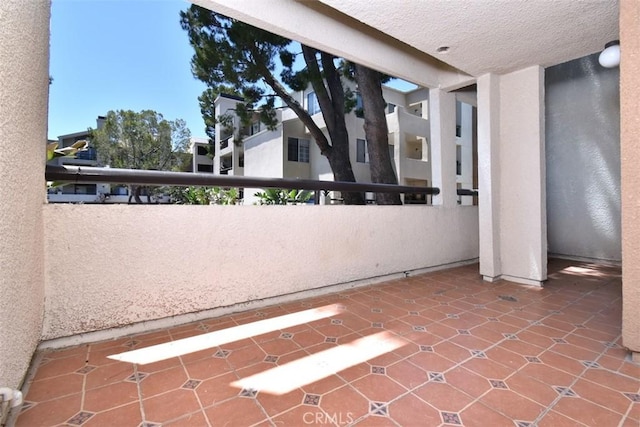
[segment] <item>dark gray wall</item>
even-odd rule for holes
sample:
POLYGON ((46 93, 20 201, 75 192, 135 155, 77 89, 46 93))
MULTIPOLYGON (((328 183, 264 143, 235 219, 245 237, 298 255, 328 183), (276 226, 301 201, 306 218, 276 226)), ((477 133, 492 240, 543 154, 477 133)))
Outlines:
POLYGON ((549 254, 617 261, 621 260, 620 157, 620 124, 619 69, 606 69, 597 64, 598 53, 546 69, 545 77, 546 97, 546 152, 548 243, 549 254))

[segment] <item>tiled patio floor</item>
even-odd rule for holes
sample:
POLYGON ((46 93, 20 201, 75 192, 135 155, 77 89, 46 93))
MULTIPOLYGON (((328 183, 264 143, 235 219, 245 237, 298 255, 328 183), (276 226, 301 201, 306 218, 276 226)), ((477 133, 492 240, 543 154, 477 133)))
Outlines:
POLYGON ((543 290, 504 282, 491 284, 480 281, 477 265, 442 271, 338 293, 120 339, 45 353, 30 385, 16 426, 80 425, 85 426, 290 426, 325 425, 392 426, 634 426, 640 425, 640 366, 629 361, 620 341, 621 284, 620 269, 552 259, 549 267, 550 279, 543 290), (154 348, 147 355, 129 354, 163 360, 142 364, 111 360, 107 356, 175 341, 173 357, 164 356, 168 346, 154 348), (187 352, 204 341, 210 348, 187 352))

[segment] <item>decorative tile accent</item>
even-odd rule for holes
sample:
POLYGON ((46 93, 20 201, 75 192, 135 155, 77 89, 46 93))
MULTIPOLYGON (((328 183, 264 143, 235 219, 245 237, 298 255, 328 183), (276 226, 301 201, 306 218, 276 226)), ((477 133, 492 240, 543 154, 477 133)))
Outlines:
POLYGON ((559 394, 564 397, 578 397, 578 395, 571 389, 567 387, 558 386, 554 386, 555 391, 559 394))
POLYGON ((379 322, 373 322, 372 325, 373 328, 383 328, 383 323, 379 322))
POLYGON ((495 388, 504 389, 508 389, 508 387, 505 382, 501 380, 489 379, 489 381, 492 387, 495 388))
POLYGON ((267 355, 264 360, 265 362, 276 363, 279 357, 274 355, 267 355))
POLYGON ((380 297, 373 297, 372 300, 378 302, 376 301, 380 301, 380 297))
POLYGON ((415 300, 413 299, 405 299, 404 302, 407 303, 414 304, 415 302, 415 300))
POLYGON ((335 343, 337 342, 337 338, 335 337, 326 337, 325 342, 330 343, 335 343))
POLYGON ((381 366, 372 366, 371 369, 371 373, 385 375, 385 368, 381 366))
POLYGON ((429 380, 435 382, 439 382, 441 383, 446 382, 442 373, 436 372, 430 372, 428 373, 429 377, 429 380))
POLYGON ((441 295, 445 293, 447 291, 445 290, 438 290, 433 293, 435 295, 441 295))
POLYGON ((136 372, 128 377, 125 381, 135 382, 140 381, 142 381, 148 374, 141 372, 136 372))
POLYGON ((533 363, 542 363, 542 362, 538 357, 534 356, 525 356, 525 358, 528 362, 533 363))
POLYGON ((370 412, 372 415, 387 416, 388 416, 388 410, 387 403, 379 402, 370 402, 370 412))
POLYGON ((447 314, 447 318, 452 319, 459 319, 459 315, 455 314, 447 314))
POLYGON ((529 325, 538 326, 542 325, 542 323, 538 320, 532 320, 528 322, 531 324, 529 325))
POLYGON ((562 338, 552 338, 553 341, 557 343, 564 344, 565 344, 568 342, 562 338))
POLYGON ((337 306, 336 304, 336 308, 338 308, 340 310, 346 310, 347 307, 346 306, 342 304, 338 304, 337 306))
POLYGON ((139 344, 139 341, 134 340, 130 340, 123 344, 125 347, 132 348, 139 344))
POLYGON ((458 414, 456 413, 446 412, 442 411, 440 412, 443 422, 447 424, 462 425, 462 423, 458 414))
POLYGON ((304 401, 303 399, 303 404, 309 405, 318 406, 320 401, 320 395, 309 394, 305 394, 304 401))
POLYGON ((420 351, 427 352, 432 352, 434 351, 432 346, 422 345, 419 346, 420 350, 420 351))
POLYGON ((561 311, 557 310, 553 310, 549 312, 554 315, 559 315, 564 314, 561 311))
POLYGON ((293 338, 293 334, 287 332, 280 334, 280 338, 285 339, 291 339, 293 338))
POLYGON ((209 330, 209 326, 205 324, 199 324, 196 329, 204 331, 208 331, 209 330))
POLYGON ((425 332, 426 330, 427 329, 423 326, 415 325, 411 327, 414 331, 421 332, 425 332))
POLYGON ((336 325, 342 325, 343 323, 343 321, 339 319, 332 319, 331 322, 331 324, 336 325))
POLYGON ((517 302, 518 300, 517 298, 511 295, 500 295, 499 298, 501 300, 511 302, 517 302))
POLYGON ((76 373, 81 374, 86 374, 97 368, 95 366, 87 365, 75 371, 76 373))
POLYGON ((303 302, 299 304, 303 307, 311 307, 311 304, 307 302, 303 302))
POLYGON ((443 306, 449 306, 449 303, 447 302, 440 302, 439 304, 443 306))
POLYGON ((471 350, 471 353, 473 357, 480 358, 487 358, 486 354, 483 351, 479 350, 471 350))
POLYGON ((588 368, 600 368, 600 366, 597 362, 593 361, 582 361, 583 366, 587 367, 588 368))
POLYGON ((509 333, 503 333, 503 335, 506 339, 511 340, 518 340, 518 339, 517 335, 509 333))
POLYGON ((610 348, 618 348, 618 345, 614 342, 604 342, 605 347, 610 348))
POLYGON ((622 393, 633 402, 640 403, 640 394, 634 393, 626 393, 622 393))
POLYGON ((470 335, 472 334, 468 331, 470 330, 464 329, 459 329, 457 330, 458 334, 463 335, 470 335))
POLYGON ((91 418, 94 414, 94 413, 82 411, 77 414, 67 421, 68 424, 77 425, 81 425, 91 418))
POLYGON ((378 308, 372 308, 371 311, 373 313, 382 313, 382 309, 378 308))
POLYGON ((161 425, 162 424, 158 424, 151 422, 144 422, 140 424, 140 427, 160 427, 161 425))
POLYGON ((514 420, 515 423, 517 427, 532 427, 533 425, 533 423, 531 422, 514 420))
POLYGON ((574 324, 575 327, 579 329, 583 329, 587 327, 586 326, 582 324, 574 324))
POLYGON ((478 309, 482 309, 486 307, 484 304, 474 304, 474 308, 478 309))
POLYGON ((266 317, 266 314, 263 312, 256 312, 255 315, 257 317, 262 318, 266 317))
POLYGON ((239 395, 240 397, 244 397, 255 398, 258 392, 258 391, 252 388, 244 388, 246 389, 242 389, 239 395))
POLYGON ((494 317, 488 317, 487 320, 491 322, 497 322, 500 320, 494 317))
POLYGON ((415 316, 419 315, 419 312, 417 311, 409 311, 409 315, 411 315, 415 316))
POLYGON ((190 389, 192 390, 197 388, 197 387, 201 382, 202 381, 190 379, 182 385, 182 388, 186 389, 190 389))
POLYGON ((221 358, 225 358, 232 352, 228 350, 221 350, 223 349, 219 350, 214 354, 214 357, 221 358))

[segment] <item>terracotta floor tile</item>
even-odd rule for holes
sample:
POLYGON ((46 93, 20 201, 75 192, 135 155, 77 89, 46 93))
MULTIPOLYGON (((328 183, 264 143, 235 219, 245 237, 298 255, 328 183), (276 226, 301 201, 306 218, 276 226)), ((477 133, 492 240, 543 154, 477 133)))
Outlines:
POLYGON ((325 336, 316 331, 312 329, 309 329, 301 332, 296 332, 291 340, 299 346, 299 348, 304 348, 319 344, 325 341, 325 336))
POLYGON ((453 412, 458 412, 475 400, 451 385, 443 382, 429 382, 413 391, 414 394, 435 408, 440 411, 453 412))
POLYGON ((370 405, 370 401, 351 387, 347 385, 322 396, 319 407, 327 414, 332 415, 337 415, 343 418, 350 416, 354 419, 358 418, 369 413, 370 405))
MULTIPOLYGON (((382 416, 371 414, 352 424, 353 426, 362 427, 396 427, 399 425, 390 418, 386 416, 382 416)), ((339 420, 337 425, 344 425, 339 420)))
POLYGON ((191 413, 169 422, 163 423, 162 426, 165 427, 169 426, 172 427, 208 427, 209 425, 206 415, 203 411, 196 411, 198 412, 191 413))
POLYGON ((280 395, 269 394, 263 392, 259 392, 256 399, 269 416, 274 416, 292 409, 303 403, 306 394, 300 389, 296 389, 288 393, 280 395))
POLYGON ((81 392, 84 379, 82 375, 74 373, 35 381, 30 384, 29 390, 25 397, 25 400, 37 402, 42 402, 81 392))
MULTIPOLYGON (((49 359, 55 359, 64 358, 72 356, 77 356, 86 357, 89 347, 88 343, 84 345, 76 346, 58 350, 49 350, 43 351, 43 355, 49 359)), ((100 345, 98 344, 91 344, 94 345, 100 345)))
POLYGON ((426 371, 417 367, 412 363, 406 360, 402 360, 390 366, 386 367, 386 375, 393 379, 396 382, 403 386, 408 390, 410 390, 428 381, 429 378, 426 371))
POLYGON ((546 408, 543 406, 511 390, 499 389, 493 389, 480 398, 481 403, 512 419, 517 420, 532 421, 538 418, 546 408))
POLYGON ((351 382, 351 386, 357 390, 371 401, 382 402, 388 402, 396 398, 402 394, 406 393, 406 389, 385 375, 375 374, 369 374, 358 380, 351 382))
POLYGON ((195 390, 197 395, 200 400, 202 406, 206 408, 222 401, 238 396, 240 390, 236 387, 230 385, 238 379, 236 374, 232 372, 228 372, 228 373, 203 381, 196 385, 195 390))
POLYGON ((513 420, 486 406, 480 403, 474 403, 460 412, 460 419, 465 427, 484 427, 488 426, 503 427, 512 427, 514 424, 513 420))
POLYGON ((348 413, 344 414, 327 414, 316 406, 300 405, 290 410, 280 414, 272 418, 273 425, 285 427, 290 426, 303 426, 307 425, 314 426, 330 426, 335 427, 334 420, 341 421, 341 425, 349 425, 356 419, 348 413))
MULTIPOLYGON (((260 344, 259 349, 252 346, 244 348, 240 350, 236 350, 235 353, 240 354, 244 353, 248 356, 252 351, 255 355, 255 359, 263 360, 265 355, 274 355, 281 356, 296 351, 300 350, 301 346, 297 344, 295 340, 279 338, 275 340, 260 344)), ((235 359, 231 358, 231 363, 235 363, 235 359)), ((251 358, 252 361, 254 358, 251 358)))
POLYGON ((252 398, 237 397, 207 408, 204 411, 208 419, 212 426, 248 426, 256 424, 268 418, 261 408, 256 400, 252 398))
POLYGON ((412 394, 409 394, 393 402, 389 406, 389 416, 401 426, 432 426, 439 425, 441 421, 439 412, 432 406, 412 394))
POLYGON ((136 401, 132 403, 114 408, 103 412, 97 413, 89 419, 86 423, 82 424, 85 427, 123 426, 138 426, 142 421, 139 402, 136 398, 136 401))
POLYGON ((191 363, 185 363, 184 366, 190 379, 205 380, 209 378, 213 378, 217 376, 222 375, 232 370, 225 358, 214 357, 210 357, 191 363))
MULTIPOLYGON (((189 379, 182 365, 162 371, 149 374, 142 380, 140 382, 140 389, 142 394, 142 398, 144 399, 164 393, 168 391, 181 388, 186 382, 189 379)), ((145 366, 143 366, 138 369, 143 370, 145 366)))
POLYGON ((86 378, 85 388, 88 390, 99 387, 124 381, 134 373, 134 368, 132 364, 121 362, 115 362, 117 363, 99 366, 85 374, 86 378))
POLYGON ((541 405, 547 407, 558 397, 558 393, 554 390, 552 386, 539 381, 521 372, 517 372, 505 381, 509 389, 540 404, 541 405))
POLYGON ((457 363, 450 360, 433 352, 425 351, 421 351, 408 358, 407 360, 422 369, 426 371, 443 372, 455 366, 457 363))
POLYGON ((617 426, 621 420, 622 416, 604 407, 595 404, 587 400, 568 397, 563 397, 559 402, 554 405, 553 410, 573 419, 589 426, 617 426))
POLYGON ((164 423, 179 418, 186 413, 191 413, 200 409, 200 406, 193 390, 177 389, 166 393, 142 400, 146 421, 156 423, 164 423))
POLYGON ((489 359, 516 371, 529 362, 522 355, 515 353, 500 346, 495 347, 491 348, 484 352, 489 359))
POLYGON ((475 398, 479 397, 491 388, 489 381, 485 378, 467 369, 461 367, 457 367, 445 373, 447 383, 470 396, 475 398))
POLYGON ((572 419, 552 410, 547 413, 544 416, 537 424, 540 427, 594 427, 589 425, 589 426, 572 419))
MULTIPOLYGON (((573 375, 578 376, 585 370, 585 365, 582 364, 583 360, 568 357, 551 350, 548 350, 537 356, 542 362, 549 366, 556 368, 573 375)), ((588 360, 592 362, 596 360, 588 360)))
POLYGON ((462 364, 463 367, 487 378, 492 379, 504 379, 511 375, 514 371, 513 369, 501 364, 488 359, 474 358, 462 364))
POLYGON ((40 365, 34 380, 40 380, 72 373, 82 368, 86 365, 86 355, 81 354, 77 354, 61 358, 57 358, 49 360, 45 364, 40 365))
POLYGON ((71 418, 80 411, 82 395, 78 393, 50 401, 37 403, 36 405, 21 413, 16 423, 16 427, 43 427, 64 424, 71 418))
POLYGON ((303 391, 308 394, 321 395, 328 393, 332 391, 345 385, 346 383, 340 376, 336 375, 331 375, 318 381, 308 384, 302 386, 303 391))
POLYGON ((587 380, 579 379, 571 388, 581 397, 623 415, 627 412, 631 401, 622 393, 597 384, 587 380))
POLYGON ((633 393, 637 393, 640 386, 640 378, 632 378, 615 374, 615 373, 609 371, 598 369, 589 369, 583 376, 583 378, 617 391, 633 393))
POLYGON ((120 382, 100 388, 91 389, 85 393, 83 405, 83 410, 94 412, 100 412, 105 411, 134 402, 138 404, 139 397, 138 390, 136 383, 130 382, 120 382))

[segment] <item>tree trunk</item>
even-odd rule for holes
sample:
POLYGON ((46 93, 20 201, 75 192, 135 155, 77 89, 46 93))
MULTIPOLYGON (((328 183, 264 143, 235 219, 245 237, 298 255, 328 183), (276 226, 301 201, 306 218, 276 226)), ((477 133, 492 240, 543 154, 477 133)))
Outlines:
MULTIPOLYGON (((361 65, 355 64, 355 76, 362 99, 362 104, 364 116, 364 128, 367 141, 367 147, 369 158, 371 177, 373 183, 398 184, 397 178, 393 169, 393 165, 389 151, 388 132, 385 110, 387 106, 382 93, 381 74, 361 65)), ((402 204, 399 193, 377 193, 376 202, 381 205, 395 205, 402 204)))

